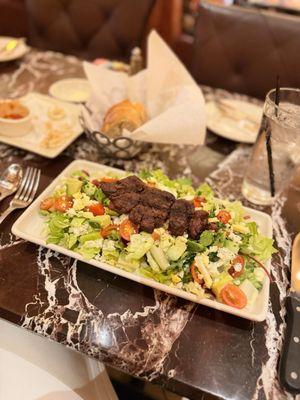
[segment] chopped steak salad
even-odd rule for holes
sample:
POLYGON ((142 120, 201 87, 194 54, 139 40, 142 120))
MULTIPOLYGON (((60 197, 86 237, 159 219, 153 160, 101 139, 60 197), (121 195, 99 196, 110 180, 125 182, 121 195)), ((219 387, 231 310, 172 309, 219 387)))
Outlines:
POLYGON ((263 263, 276 251, 273 246, 273 240, 260 234, 257 224, 245 212, 241 203, 237 201, 232 202, 215 197, 211 188, 205 183, 195 189, 187 178, 171 180, 160 171, 143 171, 138 175, 129 175, 124 178, 116 175, 90 174, 86 171, 77 171, 61 181, 51 196, 40 203, 40 213, 45 220, 45 233, 48 243, 54 243, 79 253, 86 259, 92 258, 188 292, 203 298, 214 298, 218 301, 240 309, 252 304, 262 288, 265 275, 270 276, 263 263))

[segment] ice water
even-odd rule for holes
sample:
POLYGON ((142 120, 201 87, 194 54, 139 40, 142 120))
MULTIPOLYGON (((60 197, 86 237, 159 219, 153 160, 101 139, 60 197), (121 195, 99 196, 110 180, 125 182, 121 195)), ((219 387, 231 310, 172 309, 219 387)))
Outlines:
POLYGON ((266 133, 269 128, 271 135, 271 144, 273 164, 275 194, 282 190, 284 186, 288 183, 296 165, 299 161, 300 145, 300 105, 283 102, 281 102, 276 116, 274 107, 269 107, 265 104, 260 131, 247 169, 243 183, 242 190, 243 195, 253 203, 267 205, 272 203, 273 199, 271 195, 270 179, 266 143, 266 133))

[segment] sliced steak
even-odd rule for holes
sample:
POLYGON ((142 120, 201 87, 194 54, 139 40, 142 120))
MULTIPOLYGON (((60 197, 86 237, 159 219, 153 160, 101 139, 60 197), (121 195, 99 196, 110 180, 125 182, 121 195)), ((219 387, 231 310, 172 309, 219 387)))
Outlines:
POLYGON ((199 237, 202 232, 208 228, 208 215, 209 215, 206 211, 202 210, 197 210, 193 215, 189 223, 189 236, 193 239, 199 239, 199 237))
POLYGON ((109 197, 116 194, 119 194, 127 192, 133 192, 135 193, 142 192, 146 186, 138 177, 134 176, 130 176, 120 180, 119 180, 115 182, 100 182, 100 184, 99 185, 103 192, 107 197, 109 197))
POLYGON ((132 209, 138 205, 140 199, 140 195, 138 193, 132 192, 118 192, 112 196, 110 196, 111 204, 110 208, 122 214, 127 213, 129 213, 132 209))
POLYGON ((117 182, 100 182, 99 185, 104 194, 108 197, 109 197, 117 192, 117 187, 118 189, 117 182))
POLYGON ((129 215, 129 219, 135 224, 139 226, 142 220, 144 214, 145 215, 147 211, 147 207, 144 206, 140 204, 139 204, 131 210, 129 215))
POLYGON ((135 193, 141 192, 144 190, 146 186, 143 181, 136 176, 134 175, 130 176, 129 176, 117 182, 118 188, 118 189, 123 191, 137 192, 135 193))
POLYGON ((168 215, 168 210, 160 210, 156 208, 145 205, 139 204, 131 210, 129 215, 129 219, 135 224, 139 225, 141 230, 145 230, 147 232, 152 233, 154 229, 163 226, 163 225, 167 219, 168 215))
POLYGON ((183 199, 180 199, 175 201, 171 208, 170 212, 169 221, 169 230, 172 235, 176 236, 180 236, 184 234, 188 230, 189 222, 194 212, 194 206, 189 202, 183 199))
POLYGON ((175 197, 170 193, 156 188, 146 187, 142 194, 141 199, 141 204, 146 205, 157 208, 158 209, 162 209, 169 210, 175 200, 175 197))

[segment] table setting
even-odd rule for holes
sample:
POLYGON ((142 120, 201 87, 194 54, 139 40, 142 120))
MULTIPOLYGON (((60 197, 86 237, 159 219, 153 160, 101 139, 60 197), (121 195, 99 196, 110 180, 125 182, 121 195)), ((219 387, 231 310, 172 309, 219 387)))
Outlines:
POLYGON ((108 61, 88 62, 72 56, 29 48, 24 42, 9 38, 2 43, 3 63, 0 67, 0 269, 0 317, 72 349, 88 355, 128 374, 152 382, 191 399, 199 399, 202 395, 230 399, 293 399, 300 389, 300 372, 298 364, 299 258, 299 219, 299 125, 297 109, 300 99, 299 90, 282 88, 278 79, 276 88, 268 93, 265 102, 205 86, 198 86, 190 74, 160 36, 154 31, 148 35, 147 67, 131 76, 108 61))

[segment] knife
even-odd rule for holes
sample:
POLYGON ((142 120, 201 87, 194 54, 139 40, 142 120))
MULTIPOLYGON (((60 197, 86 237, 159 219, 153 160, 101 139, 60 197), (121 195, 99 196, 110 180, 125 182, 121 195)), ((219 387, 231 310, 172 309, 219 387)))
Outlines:
POLYGON ((293 243, 292 251, 291 274, 291 288, 286 300, 286 307, 287 311, 286 322, 287 323, 285 336, 279 368, 279 379, 282 386, 287 390, 295 394, 300 392, 300 233, 298 233, 293 243))

